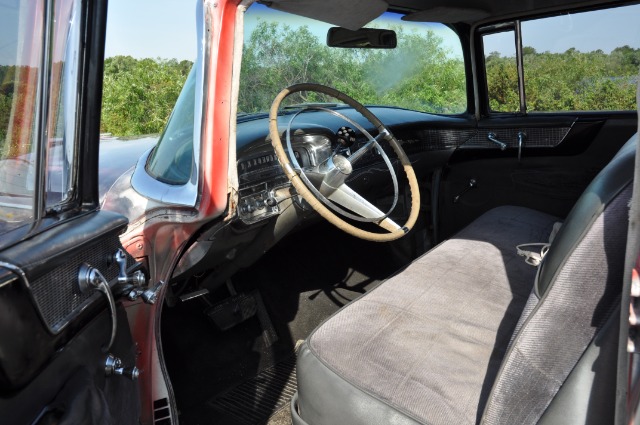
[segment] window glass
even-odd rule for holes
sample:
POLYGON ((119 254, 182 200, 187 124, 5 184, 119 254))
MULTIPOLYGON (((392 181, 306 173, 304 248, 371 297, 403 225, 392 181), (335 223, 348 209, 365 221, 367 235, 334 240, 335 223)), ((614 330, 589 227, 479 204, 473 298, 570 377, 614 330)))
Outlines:
POLYGON ((609 110, 634 110, 638 71, 640 64, 640 27, 637 20, 640 15, 640 4, 611 9, 578 13, 522 22, 522 31, 527 111, 586 111, 609 110))
POLYGON ((74 181, 72 176, 75 153, 76 108, 78 88, 79 51, 79 27, 80 1, 64 0, 55 2, 53 25, 54 29, 52 39, 48 119, 47 130, 48 144, 46 186, 46 206, 50 207, 65 202, 73 195, 74 181))
POLYGON ((166 127, 157 145, 149 159, 147 166, 148 173, 155 178, 165 183, 176 185, 186 184, 191 176, 193 164, 193 145, 194 129, 196 68, 193 66, 166 127))
MULTIPOLYGON (((640 65, 640 27, 636 22, 640 12, 640 4, 601 10, 567 14, 521 22, 525 99, 527 112, 588 111, 624 111, 636 109, 636 90, 640 65)), ((515 51, 515 35, 513 30, 501 33, 483 36, 490 107, 492 111, 509 112, 518 112, 518 90, 515 51)))
POLYGON ((36 132, 37 122, 38 83, 42 50, 40 43, 42 39, 44 3, 40 1, 24 2, 13 0, 0 0, 0 187, 0 234, 30 222, 34 216, 35 158, 37 143, 36 132))
MULTIPOLYGON (((402 21, 399 14, 388 13, 366 26, 396 30, 398 40, 397 49, 355 49, 326 47, 326 34, 331 25, 305 18, 276 11, 255 3, 247 12, 245 19, 245 41, 240 82, 239 113, 267 112, 276 94, 285 87, 296 83, 311 82, 327 85, 344 92, 364 104, 387 105, 434 113, 460 113, 466 111, 467 103, 463 57, 459 38, 451 29, 441 24, 402 21)), ((288 98, 294 103, 323 101, 317 94, 302 93, 288 98)))
POLYGON ((0 122, 0 234, 33 221, 39 210, 61 206, 73 196, 77 90, 77 73, 79 66, 80 2, 73 0, 56 1, 48 20, 51 35, 46 65, 43 69, 43 37, 45 22, 45 1, 22 2, 14 0, 0 0, 0 122), (37 194, 37 169, 43 165, 43 193, 37 194), (40 164, 37 160, 37 151, 41 146, 46 163, 40 164), (41 101, 46 105, 44 111, 37 108, 41 101), (36 198, 43 201, 36 212, 36 198), (43 71, 47 73, 47 78, 42 78, 43 71), (46 122, 40 121, 46 116, 46 122))
POLYGON ((489 106, 492 111, 503 112, 519 112, 520 106, 519 97, 515 39, 514 30, 487 34, 483 36, 483 41, 485 56, 486 74, 489 97, 489 106))

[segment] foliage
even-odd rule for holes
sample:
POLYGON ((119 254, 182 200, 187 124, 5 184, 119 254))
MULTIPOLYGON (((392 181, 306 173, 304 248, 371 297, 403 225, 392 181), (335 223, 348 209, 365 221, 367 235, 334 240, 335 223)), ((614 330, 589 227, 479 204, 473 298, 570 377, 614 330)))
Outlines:
MULTIPOLYGON (((463 112, 466 108, 466 98, 464 68, 462 61, 451 57, 442 46, 442 39, 430 31, 425 36, 395 28, 398 35, 398 48, 390 50, 362 49, 349 51, 346 55, 344 49, 330 48, 325 45, 304 26, 296 29, 274 22, 259 22, 244 48, 241 75, 241 88, 238 111, 249 113, 268 110, 276 94, 283 88, 298 82, 314 82, 334 87, 365 104, 385 104, 432 112, 450 113, 463 112)), ((293 98, 293 102, 311 102, 324 100, 314 93, 302 93, 293 98)))
POLYGON ((171 112, 192 65, 189 61, 142 59, 138 60, 129 56, 118 56, 105 59, 102 118, 101 131, 121 136, 159 133, 163 128, 171 112))
MULTIPOLYGON (((529 112, 551 111, 636 110, 635 88, 637 84, 640 61, 640 50, 624 46, 614 49, 609 55, 602 51, 582 52, 572 48, 562 53, 538 52, 532 47, 523 47, 523 59, 527 108, 529 112)), ((488 55, 486 63, 490 102, 493 111, 514 112, 519 111, 518 85, 516 61, 514 57, 501 57, 496 51, 488 55)))
MULTIPOLYGON (((298 82, 315 82, 335 87, 365 104, 384 104, 437 113, 458 113, 467 109, 464 63, 444 49, 442 39, 432 32, 421 34, 395 29, 398 34, 398 48, 389 50, 361 49, 345 53, 344 49, 326 47, 306 26, 295 29, 283 24, 260 22, 245 44, 241 75, 239 111, 248 113, 268 110, 274 97, 282 88, 298 82)), ((638 69, 640 65, 640 49, 622 45, 608 54, 601 51, 581 52, 572 48, 562 53, 538 52, 532 47, 524 47, 525 86, 528 111, 634 110, 638 69)), ((103 103, 101 131, 120 136, 159 133, 164 127, 192 65, 189 61, 153 59, 135 59, 126 55, 105 59, 103 103)), ((16 154, 24 148, 31 126, 27 121, 12 126, 14 146, 5 146, 12 108, 27 111, 33 96, 26 90, 37 73, 25 67, 0 66, 0 152, 16 154)), ((486 66, 490 106, 495 111, 516 112, 519 108, 517 71, 515 58, 502 56, 496 51, 486 57, 486 66)), ((312 102, 329 100, 312 93, 300 93, 292 102, 312 102)), ((16 114, 14 120, 24 120, 28 114, 16 114)))
POLYGON ((0 66, 0 158, 15 156, 27 153, 31 147, 32 132, 34 125, 34 112, 37 100, 36 95, 37 68, 25 66, 0 66))

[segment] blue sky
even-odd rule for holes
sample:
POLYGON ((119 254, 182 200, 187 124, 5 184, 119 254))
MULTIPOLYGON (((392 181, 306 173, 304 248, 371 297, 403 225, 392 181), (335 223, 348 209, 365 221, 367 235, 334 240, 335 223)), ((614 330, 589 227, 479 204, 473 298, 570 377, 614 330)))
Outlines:
MULTIPOLYGON (((173 58, 193 60, 196 56, 195 25, 195 1, 186 0, 110 0, 106 52, 107 56, 122 55, 130 55, 138 58, 149 57, 173 58)), ((534 47, 539 51, 563 52, 572 46, 584 52, 599 49, 608 52, 621 45, 628 44, 636 48, 640 47, 640 26, 637 21, 640 14, 640 5, 611 9, 605 12, 565 15, 557 17, 523 23, 523 36, 525 45, 534 47), (611 37, 612 29, 615 29, 616 37, 611 37)), ((281 22, 287 22, 286 15, 268 9, 264 6, 256 4, 252 6, 246 21, 246 27, 249 32, 256 24, 255 13, 279 14, 281 22)), ((514 50, 512 38, 498 37, 490 49, 506 54, 514 50)), ((329 25, 315 24, 309 26, 322 39, 329 25)), ((423 26, 425 24, 403 23, 415 26, 423 26)), ((447 31, 437 27, 431 27, 437 31, 447 31)))
POLYGON ((195 12, 196 2, 191 0, 109 0, 106 48, 106 56, 129 55, 138 58, 170 58, 194 60, 196 56, 195 12))
MULTIPOLYGON (((137 58, 172 58, 193 60, 196 55, 195 24, 195 0, 110 0, 106 52, 107 57, 118 55, 130 55, 137 58)), ((611 9, 605 13, 564 15, 546 20, 527 22, 523 23, 524 43, 541 51, 562 52, 573 46, 583 51, 599 49, 608 52, 615 47, 626 44, 636 48, 640 48, 640 26, 637 21, 640 14, 640 5, 611 9), (543 24, 547 22, 553 23, 553 31, 543 24), (610 37, 615 30, 617 37, 610 37)), ((0 37, 5 43, 0 46, 0 64, 14 63, 16 55, 14 44, 17 0, 0 0, 0 37)), ((506 53, 514 49, 511 39, 504 38, 495 42, 491 49, 506 53)), ((265 7, 257 4, 251 7, 250 12, 266 13, 265 7)), ((327 26, 315 24, 315 31, 322 38, 327 26)), ((255 20, 247 17, 247 29, 255 28, 255 20)))
MULTIPOLYGON (((572 47, 584 52, 599 49, 607 53, 616 48, 624 45, 628 45, 635 48, 640 48, 640 26, 637 21, 640 16, 640 5, 635 5, 599 11, 564 15, 536 20, 522 22, 523 45, 533 47, 539 52, 548 51, 554 53, 562 53, 572 47)), ((492 36, 486 53, 497 51, 504 55, 515 55, 514 39, 506 34, 497 34, 492 36)))
MULTIPOLYGON (((196 56, 195 23, 195 1, 175 0, 143 0, 134 2, 126 0, 110 0, 109 4, 106 49, 106 56, 129 55, 138 58, 155 57, 193 60, 196 56)), ((250 9, 245 20, 246 34, 256 27, 258 15, 271 15, 270 19, 277 15, 279 22, 287 23, 295 19, 305 19, 313 33, 323 40, 330 25, 304 18, 297 17, 270 9, 260 4, 253 4, 250 9)), ((408 28, 425 28, 426 24, 422 23, 404 22, 402 24, 408 28)), ((435 31, 451 34, 449 30, 438 24, 430 27, 435 31)), ((384 23, 391 24, 395 19, 386 19, 384 23)), ((450 48, 455 49, 455 44, 450 42, 450 48)))

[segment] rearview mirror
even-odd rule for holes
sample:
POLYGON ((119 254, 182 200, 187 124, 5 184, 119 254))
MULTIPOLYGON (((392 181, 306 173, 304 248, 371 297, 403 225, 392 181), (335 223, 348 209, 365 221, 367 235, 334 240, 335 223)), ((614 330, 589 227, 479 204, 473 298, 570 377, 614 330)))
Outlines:
POLYGON ((396 33, 392 30, 368 28, 364 28, 354 31, 339 27, 331 27, 327 34, 327 45, 331 47, 348 48, 366 48, 389 49, 397 47, 397 40, 396 33))

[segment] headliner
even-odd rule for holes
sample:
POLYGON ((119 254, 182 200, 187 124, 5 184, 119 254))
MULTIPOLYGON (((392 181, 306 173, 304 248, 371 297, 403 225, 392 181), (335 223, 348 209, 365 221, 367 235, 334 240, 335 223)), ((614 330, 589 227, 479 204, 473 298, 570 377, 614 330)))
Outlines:
POLYGON ((263 2, 271 7, 288 12, 301 15, 351 29, 356 29, 362 27, 388 9, 396 10, 408 13, 405 20, 451 23, 461 22, 473 25, 481 23, 520 16, 608 4, 622 4, 626 2, 607 0, 588 0, 584 1, 568 0, 513 0, 509 1, 501 0, 274 0, 263 2))

